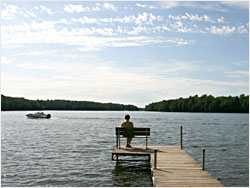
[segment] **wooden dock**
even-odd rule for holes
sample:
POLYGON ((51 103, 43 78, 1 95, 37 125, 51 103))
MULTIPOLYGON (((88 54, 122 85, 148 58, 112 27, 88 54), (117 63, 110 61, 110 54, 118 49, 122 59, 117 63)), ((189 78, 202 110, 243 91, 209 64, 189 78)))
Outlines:
POLYGON ((135 146, 132 148, 127 148, 123 147, 120 149, 115 149, 112 153, 112 159, 118 161, 120 156, 132 155, 135 156, 148 156, 148 160, 149 160, 151 164, 151 168, 153 183, 154 187, 225 187, 221 183, 206 171, 202 169, 201 165, 200 165, 188 154, 183 150, 180 149, 180 146, 148 146, 148 150, 146 150, 145 146, 135 146), (156 168, 154 168, 155 164, 154 157, 155 159, 155 150, 157 150, 156 168))

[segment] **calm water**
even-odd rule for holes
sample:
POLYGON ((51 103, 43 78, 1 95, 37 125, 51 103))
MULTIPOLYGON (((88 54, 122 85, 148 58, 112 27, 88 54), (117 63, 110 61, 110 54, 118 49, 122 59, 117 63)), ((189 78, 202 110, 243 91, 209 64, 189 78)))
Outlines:
MULTIPOLYGON (((51 111, 52 119, 28 119, 24 116, 29 112, 2 112, 1 115, 1 161, 1 180, 2 186, 98 186, 132 186, 134 187, 139 186, 143 187, 152 186, 150 168, 147 162, 122 162, 117 165, 115 161, 111 161, 111 153, 115 146, 115 127, 120 125, 126 112, 84 112, 62 111, 51 111)), ((150 127, 152 133, 149 141, 149 145, 179 145, 179 125, 183 126, 184 148, 197 162, 201 163, 202 149, 206 149, 206 170, 218 179, 226 186, 249 186, 249 114, 185 113, 132 112, 129 112, 131 119, 136 127, 150 127)), ((132 145, 145 145, 145 139, 136 139, 132 141, 132 145)), ((122 144, 125 144, 125 139, 122 139, 122 144)))

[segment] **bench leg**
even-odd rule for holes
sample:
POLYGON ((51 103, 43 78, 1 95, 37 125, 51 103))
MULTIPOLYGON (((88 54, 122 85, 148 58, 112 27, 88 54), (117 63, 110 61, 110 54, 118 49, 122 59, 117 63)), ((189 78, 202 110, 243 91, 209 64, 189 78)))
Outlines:
POLYGON ((116 137, 116 148, 118 148, 118 134, 116 137))

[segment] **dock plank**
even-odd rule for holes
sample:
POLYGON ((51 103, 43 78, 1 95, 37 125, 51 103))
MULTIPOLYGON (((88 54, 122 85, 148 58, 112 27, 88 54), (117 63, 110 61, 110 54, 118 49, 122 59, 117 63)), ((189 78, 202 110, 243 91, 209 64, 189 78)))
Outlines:
POLYGON ((154 186, 159 187, 225 187, 221 183, 206 171, 202 169, 200 165, 188 154, 183 150, 180 149, 180 146, 148 146, 148 150, 145 149, 145 146, 135 146, 132 148, 127 148, 123 147, 120 149, 115 149, 112 153, 112 155, 151 155, 150 160, 154 186), (157 167, 158 168, 154 169, 154 150, 157 150, 157 167))

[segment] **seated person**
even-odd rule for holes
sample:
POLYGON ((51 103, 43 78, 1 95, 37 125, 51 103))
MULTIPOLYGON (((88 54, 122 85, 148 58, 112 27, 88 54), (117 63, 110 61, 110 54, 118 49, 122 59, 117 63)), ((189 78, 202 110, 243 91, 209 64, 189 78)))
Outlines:
MULTIPOLYGON (((129 121, 130 117, 131 116, 127 114, 126 116, 125 114, 125 121, 121 123, 121 128, 134 128, 133 124, 134 123, 129 121)), ((127 147, 131 148, 131 146, 132 136, 133 138, 132 134, 130 138, 128 135, 127 140, 126 148, 127 147)))

